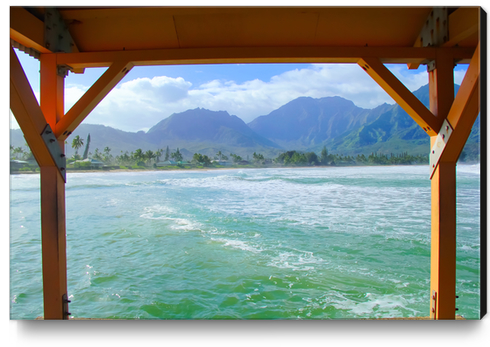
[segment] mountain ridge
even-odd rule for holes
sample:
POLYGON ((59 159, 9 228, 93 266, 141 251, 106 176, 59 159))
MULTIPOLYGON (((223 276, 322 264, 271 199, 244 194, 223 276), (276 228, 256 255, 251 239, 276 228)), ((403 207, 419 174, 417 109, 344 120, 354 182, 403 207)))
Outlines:
MULTIPOLYGON (((130 152, 140 148, 144 150, 164 149, 168 146, 172 149, 181 148, 187 157, 196 152, 213 156, 219 151, 230 152, 246 157, 256 151, 271 157, 288 150, 316 151, 318 154, 325 145, 330 152, 347 155, 368 154, 372 152, 389 153, 409 152, 416 155, 428 153, 430 139, 425 133, 399 105, 383 104, 371 109, 365 109, 358 107, 351 101, 338 96, 320 98, 298 97, 266 115, 259 116, 247 124, 237 116, 231 115, 226 111, 213 111, 201 108, 192 109, 173 114, 157 123, 146 132, 127 132, 102 125, 82 124, 76 129, 67 141, 66 154, 70 157, 74 152, 70 145, 73 138, 78 135, 85 141, 89 132, 91 136, 90 152, 98 148, 100 152, 106 147, 111 148, 114 156, 126 151, 130 152)), ((428 108, 429 100, 429 90, 427 84, 413 93, 428 108)), ((10 130, 11 143, 14 147, 23 146, 25 142, 20 130, 10 130)), ((471 133, 469 142, 473 143, 474 151, 479 143, 480 128, 478 118, 471 133)), ((456 84, 455 92, 460 88, 456 84)))

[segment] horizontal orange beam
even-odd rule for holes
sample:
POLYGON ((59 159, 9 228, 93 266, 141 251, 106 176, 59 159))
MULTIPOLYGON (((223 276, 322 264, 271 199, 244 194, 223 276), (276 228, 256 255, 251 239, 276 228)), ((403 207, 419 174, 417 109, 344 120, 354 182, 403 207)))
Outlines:
MULTIPOLYGON (((436 56, 436 48, 424 47, 239 47, 217 48, 198 48, 122 51, 63 53, 57 53, 57 63, 61 65, 65 64, 74 68, 107 67, 115 61, 128 61, 133 62, 135 66, 150 65, 197 64, 267 63, 356 63, 362 57, 377 57, 382 63, 393 63, 408 64, 414 62, 434 60, 436 56)), ((470 60, 473 52, 471 48, 437 48, 454 56, 457 60, 470 60)))
POLYGON ((432 112, 419 100, 414 96, 412 92, 401 83, 396 76, 395 76, 381 63, 379 59, 371 57, 366 57, 359 60, 358 63, 398 104, 402 108, 424 129, 429 136, 436 136, 440 127, 439 122, 432 112))
POLYGON ((10 7, 10 38, 28 48, 33 48, 41 53, 50 53, 52 52, 44 47, 44 23, 22 7, 10 7))

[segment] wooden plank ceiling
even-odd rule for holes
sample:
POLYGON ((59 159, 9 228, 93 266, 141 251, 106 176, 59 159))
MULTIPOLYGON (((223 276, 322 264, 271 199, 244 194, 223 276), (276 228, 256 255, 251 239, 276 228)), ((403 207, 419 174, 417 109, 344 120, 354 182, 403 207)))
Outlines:
MULTIPOLYGON (((228 8, 218 7, 185 8, 167 7, 57 7, 64 20, 79 52, 89 52, 186 48, 247 47, 413 47, 431 11, 430 7, 234 7, 228 8)), ((478 40, 478 32, 473 29, 473 33, 464 36, 462 40, 455 42, 461 47, 476 47, 478 40)), ((449 31, 463 32, 467 17, 459 20, 455 17, 450 23, 449 31)), ((42 22, 44 17, 44 8, 23 8, 42 22)), ((478 11, 473 7, 472 15, 478 23, 478 11)), ((456 12, 456 8, 449 8, 449 14, 456 12)))

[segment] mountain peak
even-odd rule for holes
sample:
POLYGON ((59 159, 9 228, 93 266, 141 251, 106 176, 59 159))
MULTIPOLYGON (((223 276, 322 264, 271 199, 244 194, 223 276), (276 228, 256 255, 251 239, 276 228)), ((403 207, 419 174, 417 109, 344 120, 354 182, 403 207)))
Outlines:
POLYGON ((213 111, 202 108, 197 108, 173 114, 169 117, 161 121, 151 128, 147 133, 151 141, 158 143, 163 143, 170 140, 177 141, 212 143, 221 143, 234 146, 243 147, 254 147, 258 146, 275 147, 279 146, 257 134, 246 125, 243 120, 235 116, 230 115, 227 111, 213 111))

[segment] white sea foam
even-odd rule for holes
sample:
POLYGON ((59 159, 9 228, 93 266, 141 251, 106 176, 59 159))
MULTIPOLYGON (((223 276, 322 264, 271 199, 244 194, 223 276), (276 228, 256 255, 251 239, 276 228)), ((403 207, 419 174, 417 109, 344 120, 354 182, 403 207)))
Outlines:
POLYGON ((225 247, 231 247, 233 248, 251 252, 255 253, 259 253, 262 252, 262 249, 251 246, 248 242, 239 240, 233 240, 221 238, 211 238, 212 241, 223 243, 224 248, 225 247))
MULTIPOLYGON (((281 291, 306 300, 284 300, 284 312, 293 312, 290 318, 370 317, 410 315, 427 310, 425 295, 429 289, 427 257, 430 251, 430 183, 427 166, 421 167, 398 167, 283 169, 196 172, 116 173, 102 175, 69 177, 69 185, 77 188, 67 192, 67 235, 71 249, 70 277, 77 294, 80 316, 100 309, 92 303, 116 293, 133 301, 131 316, 149 317, 143 309, 150 302, 182 302, 190 298, 214 309, 216 296, 243 290, 242 300, 232 307, 237 316, 246 317, 253 305, 273 307, 273 300, 264 298, 266 291, 281 291), (116 274, 117 288, 93 287, 102 276, 94 270, 116 274), (211 260, 212 266, 206 268, 207 273, 196 281, 196 253, 200 261, 211 260), (75 204, 79 196, 87 199, 87 205, 75 204), (213 261, 224 254, 229 258, 226 262, 213 261), (203 289, 212 291, 215 296, 201 295, 203 289), (165 235, 169 233, 176 237, 154 239, 165 235), (176 288, 162 294, 161 288, 176 288), (120 261, 110 262, 116 256, 120 261)), ((24 293, 43 278, 38 257, 40 240, 36 233, 16 231, 37 230, 39 222, 38 203, 31 207, 39 193, 24 189, 14 180, 11 204, 11 273, 12 293, 24 293)), ((458 254, 462 256, 458 269, 457 291, 472 297, 460 296, 460 312, 479 305, 479 260, 479 193, 476 175, 465 173, 458 199, 458 254)), ((12 317, 24 318, 24 312, 32 312, 30 298, 18 297, 12 317)), ((108 305, 103 308, 105 316, 124 316, 115 308, 108 305)), ((185 318, 172 310, 162 310, 165 318, 185 318)), ((199 317, 212 316, 216 311, 197 310, 199 317)), ((42 310, 42 295, 38 305, 42 310)))
POLYGON ((481 174, 481 170, 479 162, 478 164, 469 165, 461 164, 457 165, 457 173, 467 173, 471 174, 480 175, 481 174))

